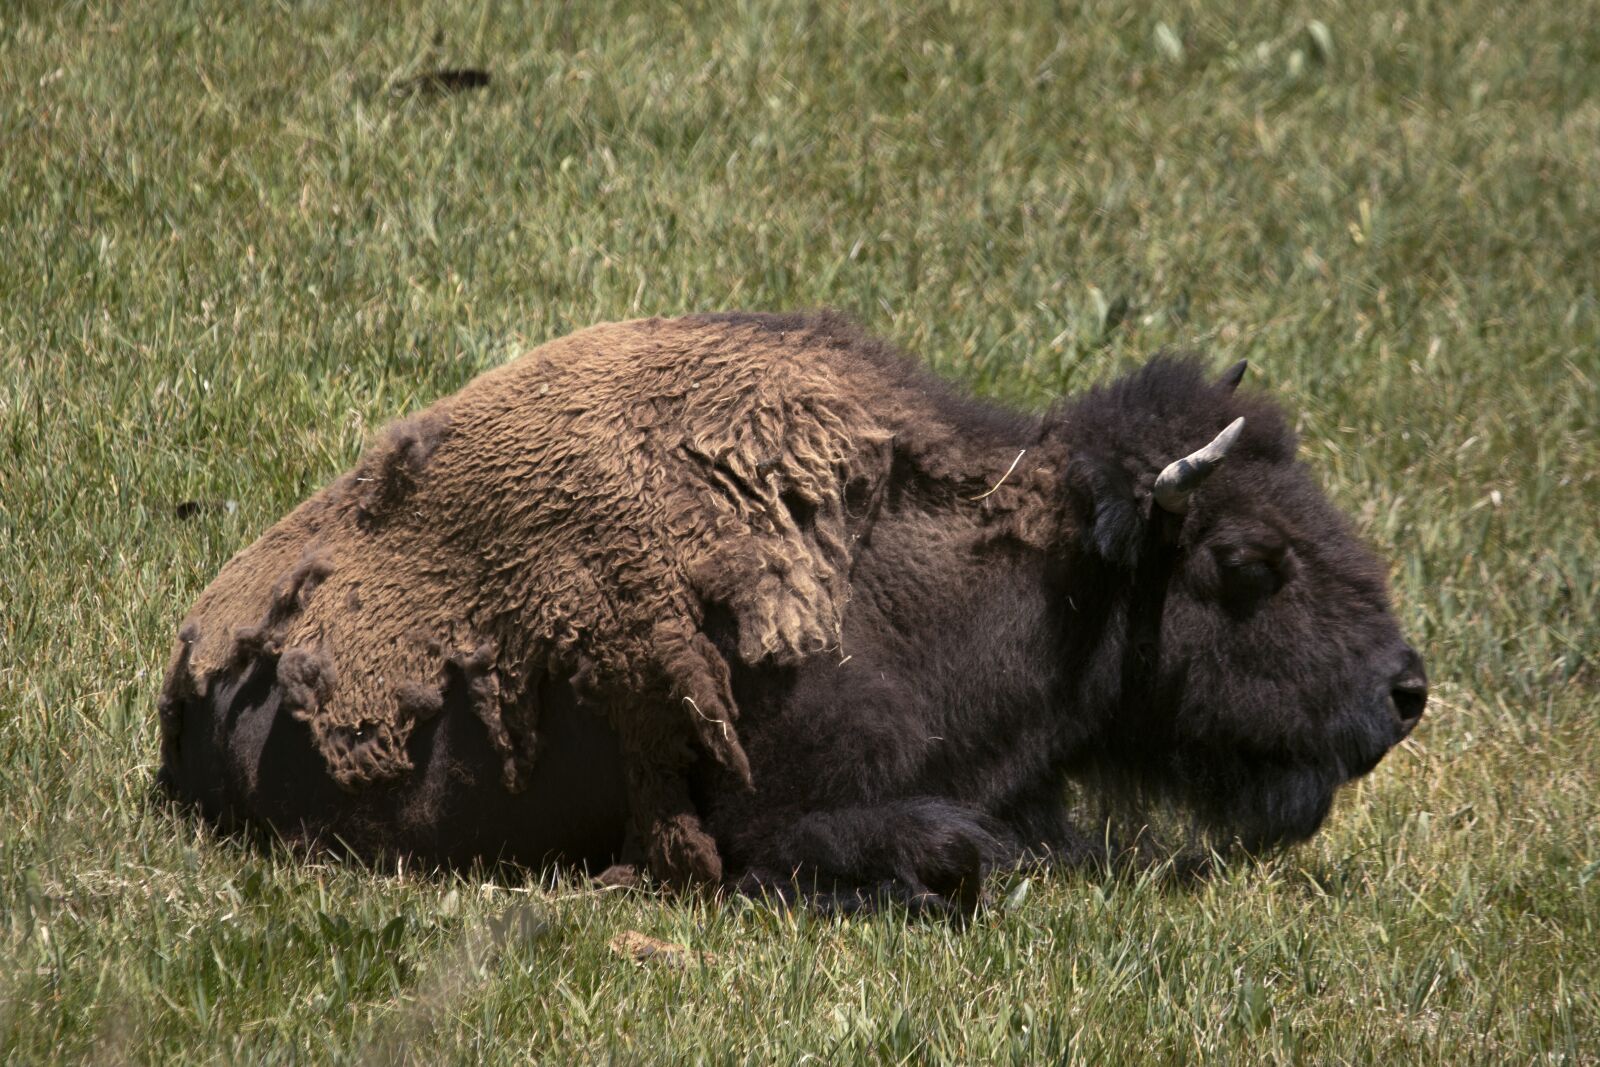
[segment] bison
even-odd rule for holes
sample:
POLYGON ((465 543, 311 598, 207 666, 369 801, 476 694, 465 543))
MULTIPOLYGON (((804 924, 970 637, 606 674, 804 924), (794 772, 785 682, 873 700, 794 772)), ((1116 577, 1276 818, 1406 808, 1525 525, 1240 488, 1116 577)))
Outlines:
POLYGON ((1278 406, 1238 387, 1243 363, 1214 379, 1195 358, 1165 356, 1036 416, 967 397, 835 315, 725 314, 601 325, 540 347, 395 426, 346 473, 228 562, 183 622, 159 703, 164 786, 224 828, 255 826, 371 856, 407 855, 428 863, 578 863, 616 880, 641 866, 671 885, 719 885, 828 901, 900 899, 934 907, 971 906, 984 872, 1029 858, 1082 856, 1067 795, 1159 798, 1209 833, 1256 851, 1308 838, 1325 820, 1339 786, 1366 773, 1420 721, 1428 688, 1421 658, 1403 639, 1388 603, 1385 569, 1315 485, 1278 406))

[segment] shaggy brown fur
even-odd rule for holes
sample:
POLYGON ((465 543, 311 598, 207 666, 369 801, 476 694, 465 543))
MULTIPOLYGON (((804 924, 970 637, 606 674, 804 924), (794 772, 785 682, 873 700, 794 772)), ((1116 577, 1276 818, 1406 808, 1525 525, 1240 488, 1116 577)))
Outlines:
POLYGON ((892 462, 911 462, 965 506, 971 522, 1027 543, 1048 537, 1058 511, 1046 500, 1061 455, 1000 425, 982 436, 951 427, 990 416, 939 389, 924 388, 901 361, 832 318, 710 316, 602 325, 543 346, 397 425, 346 474, 296 509, 228 563, 185 619, 161 701, 164 753, 170 766, 179 741, 176 710, 226 672, 274 664, 286 711, 305 724, 333 779, 350 791, 401 779, 413 769, 406 743, 419 722, 439 713, 447 685, 464 685, 512 792, 523 789, 538 746, 537 692, 545 679, 561 679, 590 707, 606 710, 621 740, 634 826, 652 871, 674 885, 721 879, 721 860, 690 799, 685 772, 701 750, 749 786, 727 661, 703 629, 711 608, 732 618, 743 664, 789 665, 838 646, 852 564, 880 506, 892 462))

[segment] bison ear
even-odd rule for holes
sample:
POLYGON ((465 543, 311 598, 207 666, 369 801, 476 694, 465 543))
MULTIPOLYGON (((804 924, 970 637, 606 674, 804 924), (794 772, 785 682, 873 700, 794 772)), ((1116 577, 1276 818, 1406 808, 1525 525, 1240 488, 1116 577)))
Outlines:
POLYGON ((1129 567, 1137 565, 1140 548, 1146 538, 1149 522, 1129 476, 1117 465, 1088 457, 1073 460, 1069 466, 1067 480, 1078 514, 1082 540, 1086 549, 1114 564, 1129 567))
POLYGON ((1234 392, 1242 380, 1248 368, 1248 360, 1240 360, 1221 375, 1216 384, 1230 393, 1234 392))

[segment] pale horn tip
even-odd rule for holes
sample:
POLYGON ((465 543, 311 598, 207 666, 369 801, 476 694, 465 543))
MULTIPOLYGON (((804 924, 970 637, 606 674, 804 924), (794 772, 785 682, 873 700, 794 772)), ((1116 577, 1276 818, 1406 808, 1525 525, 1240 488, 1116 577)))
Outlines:
POLYGON ((1164 510, 1181 515, 1187 511, 1190 496, 1224 459, 1241 434, 1246 419, 1238 417, 1204 447, 1167 465, 1156 479, 1153 490, 1155 501, 1164 510))

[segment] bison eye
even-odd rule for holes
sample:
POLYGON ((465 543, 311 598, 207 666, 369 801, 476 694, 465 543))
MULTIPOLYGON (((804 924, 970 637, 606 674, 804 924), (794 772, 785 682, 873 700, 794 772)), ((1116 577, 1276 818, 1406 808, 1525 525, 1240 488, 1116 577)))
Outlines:
POLYGON ((1222 572, 1224 592, 1229 598, 1238 601, 1253 601, 1265 598, 1277 592, 1283 583, 1283 576, 1279 570, 1264 560, 1255 559, 1223 564, 1222 572))

